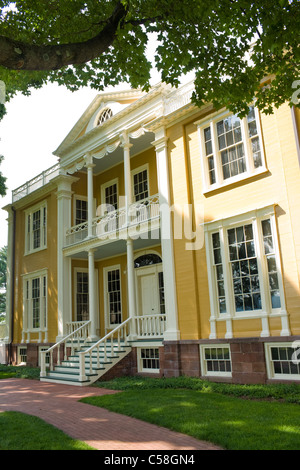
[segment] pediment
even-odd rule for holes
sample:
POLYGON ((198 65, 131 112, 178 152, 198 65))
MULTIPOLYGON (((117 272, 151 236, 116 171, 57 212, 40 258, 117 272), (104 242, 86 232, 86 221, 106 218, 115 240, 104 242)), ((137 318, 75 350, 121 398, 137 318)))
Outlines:
POLYGON ((63 141, 53 153, 55 155, 61 157, 65 150, 70 146, 74 144, 84 136, 85 136, 96 128, 101 127, 104 123, 108 122, 110 118, 115 116, 136 101, 145 95, 146 93, 139 90, 134 90, 130 90, 98 94, 68 134, 63 141))

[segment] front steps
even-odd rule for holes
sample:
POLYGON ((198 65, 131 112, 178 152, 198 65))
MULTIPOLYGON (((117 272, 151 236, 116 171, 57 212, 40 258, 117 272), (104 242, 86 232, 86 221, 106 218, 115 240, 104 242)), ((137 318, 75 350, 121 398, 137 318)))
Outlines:
MULTIPOLYGON (((47 370, 46 377, 40 377, 40 381, 80 386, 86 386, 90 385, 96 381, 121 360, 128 355, 131 350, 131 346, 126 345, 122 341, 118 347, 117 341, 113 345, 113 354, 112 352, 111 343, 106 344, 106 358, 105 360, 104 344, 100 345, 99 360, 97 362, 97 352, 93 352, 91 357, 92 365, 90 368, 90 354, 85 359, 85 370, 86 380, 82 381, 80 380, 79 357, 78 351, 71 356, 69 356, 67 360, 61 361, 61 364, 55 366, 53 371, 47 370)), ((87 343, 86 345, 81 347, 80 351, 86 350, 94 343, 87 343)))

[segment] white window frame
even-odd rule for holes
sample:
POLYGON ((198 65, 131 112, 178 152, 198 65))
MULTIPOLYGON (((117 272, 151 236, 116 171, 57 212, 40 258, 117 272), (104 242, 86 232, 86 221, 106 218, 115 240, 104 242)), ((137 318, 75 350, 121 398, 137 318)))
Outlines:
POLYGON ((121 266, 119 263, 118 265, 108 266, 104 268, 103 267, 103 272, 104 294, 104 301, 105 323, 105 329, 111 329, 115 328, 122 323, 123 319, 123 313, 122 290, 122 273, 121 266), (121 322, 112 324, 110 322, 109 301, 108 296, 109 292, 108 291, 108 273, 111 271, 116 271, 114 270, 119 270, 120 278, 120 290, 121 318, 121 322))
POLYGON ((274 205, 224 219, 205 223, 205 240, 207 261, 211 315, 210 319, 211 325, 211 339, 216 338, 216 333, 215 322, 225 320, 227 324, 226 338, 232 338, 232 320, 262 318, 262 329, 261 336, 269 336, 269 331, 268 318, 277 316, 281 317, 282 323, 282 327, 281 336, 290 334, 288 323, 283 284, 281 263, 277 231, 274 209, 274 205), (258 269, 258 273, 260 285, 261 301, 262 306, 261 310, 256 310, 237 312, 235 307, 231 266, 229 255, 227 236, 227 230, 236 227, 252 223, 258 269), (272 233, 278 280, 280 299, 281 304, 280 308, 272 308, 267 263, 267 257, 264 252, 262 229, 261 222, 267 219, 271 220, 272 233), (226 307, 226 313, 219 313, 216 273, 214 266, 212 238, 212 233, 220 232, 222 262, 223 270, 226 307))
POLYGON ((47 331, 48 325, 48 276, 47 269, 39 270, 23 276, 23 332, 42 332, 47 331), (32 283, 34 279, 39 279, 40 285, 40 310, 39 315, 40 327, 33 327, 32 295, 32 283), (45 284, 46 296, 43 295, 43 290, 44 288, 43 281, 44 277, 46 280, 46 286, 45 284), (27 299, 27 282, 29 289, 29 296, 27 299), (42 305, 42 301, 43 297, 45 299, 45 303, 46 304, 42 305))
POLYGON ((108 212, 105 208, 106 203, 105 200, 105 192, 106 188, 107 188, 115 184, 116 184, 117 188, 117 211, 119 208, 119 178, 115 178, 101 185, 101 214, 98 215, 104 215, 108 212))
POLYGON ((45 201, 36 205, 25 211, 25 255, 37 252, 43 250, 47 248, 47 230, 48 222, 47 224, 48 214, 47 205, 47 201, 45 201), (33 214, 39 211, 40 213, 40 222, 41 220, 40 229, 40 246, 34 249, 33 242, 34 242, 33 235, 33 214), (46 212, 46 221, 45 226, 43 222, 44 216, 44 209, 46 212), (29 231, 28 228, 28 222, 29 224, 29 231))
MULTIPOLYGON (((77 200, 83 201, 87 202, 88 200, 89 199, 85 196, 78 195, 74 195, 73 213, 74 226, 79 224, 76 224, 76 204, 77 200)), ((87 221, 89 219, 86 219, 86 223, 87 221)), ((88 211, 88 206, 87 209, 88 211)))
MULTIPOLYGON (((137 358, 138 372, 141 373, 158 374, 160 371, 160 360, 159 347, 145 345, 145 346, 138 348, 137 349, 137 358), (158 359, 159 363, 159 367, 157 368, 144 368, 143 365, 143 360, 141 356, 142 354, 142 350, 158 350, 158 358, 154 358, 154 361, 158 359)), ((151 358, 148 359, 151 360, 151 358)))
POLYGON ((232 377, 232 368, 231 351, 230 344, 226 343, 228 344, 201 344, 200 347, 200 357, 201 371, 201 375, 205 377, 232 377), (207 368, 207 363, 205 357, 205 349, 225 349, 223 348, 228 349, 229 353, 229 358, 231 369, 231 371, 208 371, 207 368))
POLYGON ((26 365, 27 363, 27 346, 18 346, 17 353, 17 364, 20 365, 26 365), (23 354, 21 355, 21 350, 23 350, 21 349, 26 350, 26 361, 21 361, 21 356, 23 356, 24 356, 23 354))
MULTIPOLYGON (((77 274, 80 273, 85 273, 88 275, 89 270, 87 269, 89 268, 81 268, 75 267, 74 270, 74 312, 74 321, 80 321, 78 320, 77 319, 77 279, 77 274)), ((88 279, 88 289, 89 287, 89 277, 88 279)), ((89 293, 87 293, 88 297, 88 301, 89 299, 89 293)), ((81 321, 85 321, 87 320, 83 320, 81 321)), ((88 314, 89 316, 89 311, 88 314)))
POLYGON ((254 162, 250 143, 251 139, 249 134, 247 122, 247 117, 241 119, 242 142, 244 145, 246 171, 226 179, 223 178, 221 158, 218 146, 216 127, 217 122, 234 114, 226 110, 222 110, 196 122, 200 143, 200 150, 202 171, 203 189, 203 193, 206 193, 246 179, 250 177, 267 171, 261 128, 260 118, 258 110, 254 106, 255 117, 257 128, 257 135, 259 139, 262 165, 257 168, 254 167, 254 162), (211 185, 209 178, 208 157, 207 159, 205 148, 204 129, 208 127, 211 129, 213 153, 212 153, 214 164, 216 182, 211 185))
POLYGON ((145 199, 138 201, 135 200, 134 187, 134 176, 146 170, 147 172, 147 177, 148 191, 148 199, 149 198, 151 194, 150 189, 149 167, 149 164, 147 163, 143 165, 132 170, 131 169, 132 188, 132 199, 134 203, 136 202, 140 202, 142 201, 147 198, 143 198, 145 199))
MULTIPOLYGON (((295 352, 299 350, 299 342, 293 346, 293 342, 273 342, 271 343, 265 343, 265 356, 266 360, 267 374, 269 379, 273 379, 295 381, 300 381, 300 374, 284 374, 276 373, 273 366, 271 348, 278 347, 278 348, 282 347, 293 348, 295 352)), ((297 359, 299 362, 299 353, 296 353, 297 359)), ((300 370, 300 366, 298 365, 298 366, 300 370)))

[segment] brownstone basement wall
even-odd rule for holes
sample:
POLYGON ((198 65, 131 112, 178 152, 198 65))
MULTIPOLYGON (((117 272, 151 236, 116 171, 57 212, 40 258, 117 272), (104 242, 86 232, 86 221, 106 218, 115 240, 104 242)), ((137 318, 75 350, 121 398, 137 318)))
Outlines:
POLYGON ((299 336, 295 337, 281 337, 259 338, 244 338, 212 340, 182 341, 176 341, 164 342, 164 350, 160 361, 161 369, 161 375, 165 377, 177 377, 181 375, 204 378, 206 380, 226 382, 242 384, 265 384, 272 381, 267 378, 267 374, 264 344, 274 342, 292 342, 299 339, 299 336), (231 353, 232 377, 212 377, 202 376, 200 357, 200 344, 214 345, 221 344, 229 344, 231 353))

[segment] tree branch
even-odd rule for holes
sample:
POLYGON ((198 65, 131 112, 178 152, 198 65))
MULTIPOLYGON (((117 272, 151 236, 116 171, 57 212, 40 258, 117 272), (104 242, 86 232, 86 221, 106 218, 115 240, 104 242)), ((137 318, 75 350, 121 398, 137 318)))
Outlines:
POLYGON ((119 25, 125 18, 127 11, 121 2, 119 1, 112 15, 107 19, 105 27, 94 37, 84 42, 78 43, 51 45, 36 45, 14 40, 4 36, 0 36, 0 65, 12 70, 25 70, 44 71, 56 70, 68 65, 73 65, 83 64, 90 61, 99 56, 108 49, 115 39, 117 29, 119 25))

